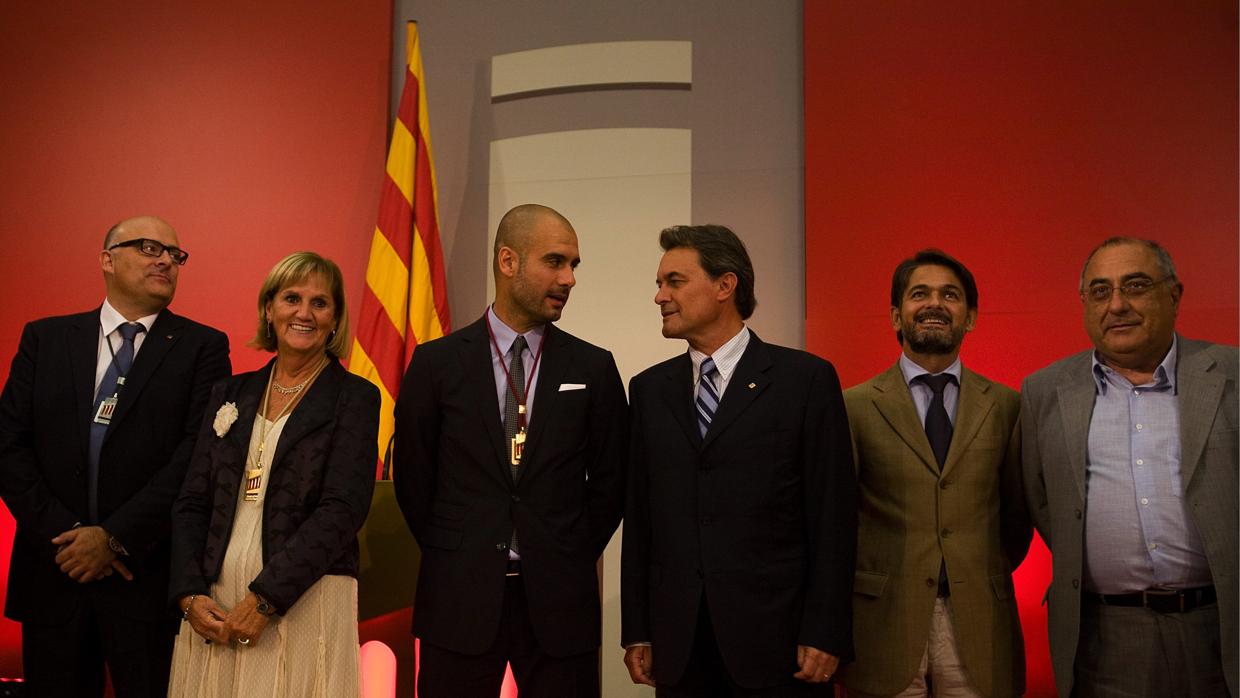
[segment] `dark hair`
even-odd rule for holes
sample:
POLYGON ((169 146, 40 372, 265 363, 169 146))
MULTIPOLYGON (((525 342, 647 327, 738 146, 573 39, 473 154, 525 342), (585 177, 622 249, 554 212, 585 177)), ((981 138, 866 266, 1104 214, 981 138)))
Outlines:
POLYGON ((1105 240, 1092 250, 1087 257, 1081 271, 1079 291, 1083 293, 1085 289, 1085 271, 1095 255, 1104 248, 1127 244, 1131 244, 1144 246, 1154 254, 1159 268, 1165 279, 1169 278, 1178 280, 1176 269, 1168 251, 1155 241, 1132 237, 1116 236, 1105 240))
POLYGON ((742 319, 747 319, 752 315, 757 303, 754 293, 754 272, 751 260, 743 243, 728 227, 709 224, 694 226, 681 225, 667 228, 661 232, 659 242, 664 251, 680 248, 692 249, 698 252, 701 266, 713 280, 731 271, 736 277, 737 282, 734 298, 736 307, 742 319))
MULTIPOLYGON (((976 283, 972 274, 964 264, 940 250, 931 248, 919 251, 911 257, 900 262, 893 273, 891 289, 891 307, 899 308, 913 272, 919 267, 931 265, 942 266, 952 271, 962 283, 968 310, 977 310, 979 301, 976 283)), ((897 341, 903 344, 902 330, 896 329, 897 341)))

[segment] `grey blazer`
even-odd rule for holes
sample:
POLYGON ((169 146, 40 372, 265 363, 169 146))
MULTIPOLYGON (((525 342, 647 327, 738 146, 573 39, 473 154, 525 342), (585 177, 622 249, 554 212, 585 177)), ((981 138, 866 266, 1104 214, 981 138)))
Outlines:
MULTIPOLYGON (((1050 650, 1059 695, 1070 696, 1079 634, 1083 556, 1088 431, 1096 393, 1089 350, 1069 357, 1029 376, 1023 386, 1021 415, 1025 490, 1034 524, 1053 554, 1053 576, 1047 595, 1050 650)), ((1178 340, 1177 393, 1180 411, 1182 482, 1190 513, 1202 539, 1218 597, 1222 661, 1230 694, 1239 695, 1237 679, 1238 648, 1237 553, 1240 518, 1238 514, 1237 380, 1238 348, 1182 338, 1178 340)))

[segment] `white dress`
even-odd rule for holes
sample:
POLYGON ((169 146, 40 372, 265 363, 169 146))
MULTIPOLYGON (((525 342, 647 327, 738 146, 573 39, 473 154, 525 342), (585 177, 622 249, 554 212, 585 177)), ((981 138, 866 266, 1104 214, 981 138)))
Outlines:
MULTIPOLYGON (((283 616, 274 615, 261 636, 248 645, 207 643, 184 621, 175 642, 168 696, 178 698, 336 698, 360 695, 357 617, 357 580, 351 576, 327 575, 315 582, 283 616)), ((244 502, 245 478, 241 480, 233 526, 219 579, 211 586, 211 598, 225 610, 239 603, 262 568, 262 511, 273 457, 288 416, 268 425, 262 465, 264 471, 258 501, 244 502)), ((264 416, 257 415, 251 434, 250 453, 257 453, 264 416)))

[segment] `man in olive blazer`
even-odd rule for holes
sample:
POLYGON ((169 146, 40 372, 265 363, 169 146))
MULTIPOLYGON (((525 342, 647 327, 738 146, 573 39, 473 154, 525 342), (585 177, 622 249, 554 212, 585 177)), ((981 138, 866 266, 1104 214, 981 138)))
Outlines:
POLYGON ((1237 348, 1187 339, 1173 332, 1182 290, 1169 254, 1154 242, 1129 238, 1111 238, 1095 249, 1086 262, 1081 287, 1086 329, 1095 347, 1059 361, 1025 379, 1022 400, 1023 461, 1026 490, 1033 522, 1053 554, 1053 576, 1047 595, 1050 650, 1059 695, 1116 695, 1115 688, 1142 695, 1239 696, 1237 566, 1238 531, 1237 348), (1162 478, 1158 490, 1147 495, 1129 483, 1125 505, 1118 509, 1099 507, 1100 461, 1095 456, 1104 391, 1127 400, 1157 400, 1160 390, 1178 411, 1178 426, 1160 415, 1175 446, 1144 457, 1136 440, 1157 430, 1157 422, 1143 418, 1135 427, 1120 420, 1127 435, 1119 460, 1140 490, 1143 473, 1162 478), (1168 514, 1161 529, 1124 525, 1123 531, 1136 531, 1137 565, 1125 549, 1090 525, 1116 524, 1117 513, 1143 516, 1164 492, 1168 514), (1160 569, 1162 547, 1191 561, 1170 565, 1170 581, 1160 569), (1108 560, 1123 559, 1121 574, 1098 572, 1108 560), (1126 575, 1153 577, 1142 586, 1132 586, 1126 575), (1168 520, 1181 534, 1182 541, 1167 536, 1168 520))
POLYGON ((857 658, 840 676, 850 695, 892 695, 1013 696, 1023 694, 1025 673, 1023 644, 1011 575, 1026 552, 1032 534, 1021 491, 1018 423, 1019 397, 1013 390, 960 366, 959 353, 964 334, 973 328, 977 311, 977 288, 971 273, 958 261, 938 251, 928 249, 899 264, 893 277, 891 321, 903 350, 899 363, 845 393, 860 488, 858 552, 853 607, 857 658), (943 411, 954 412, 946 453, 936 453, 926 431, 934 396, 923 377, 937 374, 945 378, 943 411))

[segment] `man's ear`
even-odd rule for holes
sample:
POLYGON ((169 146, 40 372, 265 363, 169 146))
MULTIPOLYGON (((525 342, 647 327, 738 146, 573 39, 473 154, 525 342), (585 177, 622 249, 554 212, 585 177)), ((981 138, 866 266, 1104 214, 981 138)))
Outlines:
POLYGON ((105 249, 100 252, 100 259, 101 269, 106 273, 114 273, 114 266, 112 252, 105 249))
POLYGON ((503 245, 501 245, 497 253, 497 263, 498 271, 503 275, 510 278, 515 276, 520 266, 520 261, 519 256, 513 248, 503 245))
POLYGON ((717 290, 716 299, 721 302, 729 299, 735 294, 737 283, 737 278, 734 272, 726 272, 714 280, 717 290))

